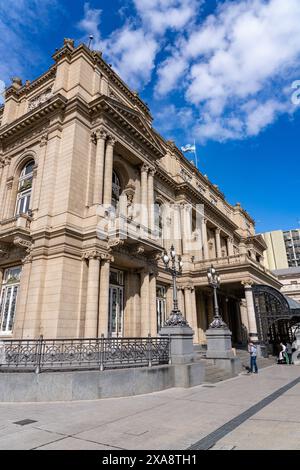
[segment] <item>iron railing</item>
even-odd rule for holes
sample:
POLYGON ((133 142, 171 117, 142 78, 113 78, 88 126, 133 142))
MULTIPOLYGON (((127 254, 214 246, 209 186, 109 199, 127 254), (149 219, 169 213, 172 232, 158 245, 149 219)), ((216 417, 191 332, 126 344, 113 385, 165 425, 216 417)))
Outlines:
POLYGON ((142 367, 170 363, 170 338, 154 338, 149 336, 145 338, 107 338, 103 336, 99 338, 61 339, 44 339, 41 335, 39 339, 6 340, 0 341, 0 370, 34 370, 38 373, 47 370, 107 369, 131 367, 142 367))

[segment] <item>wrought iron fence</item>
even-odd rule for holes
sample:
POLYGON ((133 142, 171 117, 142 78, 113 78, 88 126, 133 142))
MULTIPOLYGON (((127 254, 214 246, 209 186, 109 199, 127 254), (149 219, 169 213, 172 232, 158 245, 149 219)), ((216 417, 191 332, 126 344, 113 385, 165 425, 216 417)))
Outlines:
POLYGON ((170 338, 154 338, 149 336, 145 338, 107 338, 103 337, 87 339, 45 339, 41 336, 38 340, 6 340, 0 341, 0 370, 34 370, 38 373, 47 370, 106 369, 151 366, 155 365, 166 364, 170 362, 170 338))

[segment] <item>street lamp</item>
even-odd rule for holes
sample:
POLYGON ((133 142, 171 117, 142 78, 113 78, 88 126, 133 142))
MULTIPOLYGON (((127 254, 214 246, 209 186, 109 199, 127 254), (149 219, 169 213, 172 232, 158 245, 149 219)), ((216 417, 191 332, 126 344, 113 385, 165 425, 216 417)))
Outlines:
POLYGON ((177 256, 173 244, 170 249, 169 254, 165 251, 162 256, 162 260, 165 266, 166 271, 172 275, 173 287, 173 308, 168 319, 165 323, 165 326, 188 326, 187 322, 182 315, 182 314, 178 307, 177 289, 176 282, 176 277, 182 273, 183 262, 180 255, 177 256))
POLYGON ((218 301, 217 296, 217 290, 220 286, 220 277, 213 265, 208 269, 207 274, 207 276, 209 285, 213 288, 214 304, 214 318, 212 322, 209 326, 209 328, 227 328, 227 327, 226 323, 222 320, 222 318, 219 313, 218 301))

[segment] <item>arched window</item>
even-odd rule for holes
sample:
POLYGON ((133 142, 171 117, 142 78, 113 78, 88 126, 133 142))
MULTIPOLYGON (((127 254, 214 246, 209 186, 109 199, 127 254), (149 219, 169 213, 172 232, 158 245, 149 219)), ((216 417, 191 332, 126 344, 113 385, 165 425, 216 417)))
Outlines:
POLYGON ((34 160, 30 160, 23 168, 20 175, 18 185, 18 189, 16 209, 16 215, 29 213, 31 194, 32 190, 33 168, 35 163, 34 160))
POLYGON ((118 176, 116 172, 114 171, 113 170, 112 183, 112 205, 116 208, 119 201, 121 189, 120 181, 118 176))

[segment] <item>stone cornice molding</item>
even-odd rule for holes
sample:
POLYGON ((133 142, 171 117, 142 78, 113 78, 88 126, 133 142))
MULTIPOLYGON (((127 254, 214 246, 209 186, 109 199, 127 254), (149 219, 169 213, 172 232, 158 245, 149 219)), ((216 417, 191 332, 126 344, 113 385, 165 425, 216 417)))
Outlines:
POLYGON ((56 111, 62 110, 66 108, 67 99, 60 94, 56 94, 46 103, 30 111, 16 120, 0 129, 0 140, 5 140, 18 135, 34 125, 34 123, 40 124, 41 119, 43 119, 48 115, 56 111))

